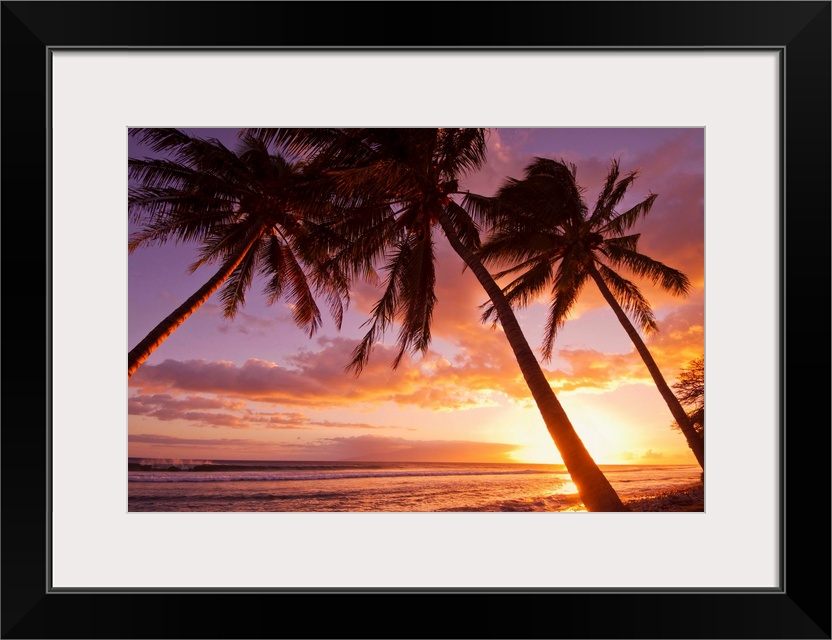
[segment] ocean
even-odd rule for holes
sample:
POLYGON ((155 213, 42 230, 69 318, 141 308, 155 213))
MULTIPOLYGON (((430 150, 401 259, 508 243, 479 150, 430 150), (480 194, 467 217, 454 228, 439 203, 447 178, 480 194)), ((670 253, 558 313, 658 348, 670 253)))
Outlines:
MULTIPOLYGON (((129 458, 128 463, 128 512, 442 512, 583 511, 584 507, 564 466, 514 463, 422 463, 172 460, 129 458)), ((599 465, 624 502, 683 488, 699 481, 701 469, 694 465, 599 465)))

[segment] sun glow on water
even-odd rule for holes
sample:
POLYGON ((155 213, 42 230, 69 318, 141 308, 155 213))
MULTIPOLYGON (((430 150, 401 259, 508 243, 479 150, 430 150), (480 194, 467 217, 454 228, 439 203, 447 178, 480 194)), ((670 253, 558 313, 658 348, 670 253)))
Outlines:
POLYGON ((575 484, 570 481, 566 481, 561 485, 552 490, 551 495, 570 495, 577 494, 578 490, 575 484))

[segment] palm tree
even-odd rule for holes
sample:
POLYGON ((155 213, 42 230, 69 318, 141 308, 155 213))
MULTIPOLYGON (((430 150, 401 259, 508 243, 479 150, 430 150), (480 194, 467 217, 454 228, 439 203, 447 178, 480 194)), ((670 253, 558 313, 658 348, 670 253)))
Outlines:
MULTIPOLYGON (((686 295, 691 287, 688 278, 682 273, 639 252, 637 246, 640 234, 627 234, 636 222, 649 213, 657 197, 653 194, 621 213, 616 209, 637 177, 637 170, 620 177, 618 161, 613 161, 598 199, 591 213, 583 198, 583 191, 576 182, 576 166, 545 158, 537 158, 526 167, 524 180, 508 179, 492 200, 479 200, 479 206, 490 209, 495 223, 491 237, 481 248, 479 256, 486 263, 507 267, 496 278, 520 274, 503 289, 509 304, 525 306, 549 289, 551 299, 543 343, 544 359, 551 360, 555 336, 568 317, 586 281, 593 280, 632 341, 700 465, 704 468, 704 442, 663 377, 656 363, 629 317, 634 319, 646 335, 659 329, 649 303, 634 283, 621 276, 616 269, 624 268, 675 295, 686 295)), ((483 314, 483 320, 499 318, 493 303, 483 314)))
POLYGON ((358 375, 368 361, 374 344, 392 323, 399 322, 399 352, 392 366, 397 367, 405 353, 425 353, 430 343, 432 314, 436 301, 434 243, 438 228, 475 276, 490 298, 537 406, 588 511, 621 511, 626 509, 613 488, 588 453, 547 381, 503 293, 475 254, 480 244, 478 225, 456 199, 461 194, 457 180, 484 163, 487 139, 483 129, 258 129, 253 132, 288 153, 308 156, 310 166, 326 169, 334 182, 340 214, 332 223, 337 232, 353 241, 351 248, 337 257, 346 269, 367 273, 379 262, 384 277, 382 294, 368 320, 369 329, 354 352, 348 368, 358 375))
POLYGON ((208 281, 160 323, 128 353, 128 379, 152 352, 220 287, 224 315, 231 320, 242 305, 256 273, 266 278, 265 292, 269 305, 284 296, 292 306, 294 321, 312 335, 323 321, 315 297, 321 295, 328 303, 336 323, 340 326, 344 302, 348 300, 348 282, 328 255, 339 241, 327 228, 314 223, 306 213, 310 211, 326 211, 328 203, 320 197, 321 189, 304 165, 293 163, 278 154, 271 154, 262 142, 253 136, 243 136, 239 153, 234 153, 216 139, 204 140, 175 129, 134 129, 129 133, 166 157, 129 160, 129 177, 137 183, 130 188, 128 202, 131 218, 143 227, 131 236, 128 247, 131 253, 139 247, 174 242, 200 242, 199 258, 191 267, 192 272, 202 265, 219 262, 220 267, 208 281))

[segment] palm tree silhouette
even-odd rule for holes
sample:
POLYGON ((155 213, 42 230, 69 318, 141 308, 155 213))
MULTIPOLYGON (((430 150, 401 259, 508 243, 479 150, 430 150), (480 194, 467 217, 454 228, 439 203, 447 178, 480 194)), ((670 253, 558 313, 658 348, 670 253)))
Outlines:
MULTIPOLYGON (((591 213, 583 198, 583 189, 576 183, 576 167, 553 159, 537 158, 526 167, 524 180, 508 179, 493 199, 476 199, 477 206, 491 212, 494 223, 491 237, 481 248, 479 256, 485 263, 505 267, 495 278, 518 274, 502 291, 511 305, 525 306, 549 290, 551 299, 542 348, 545 360, 551 360, 554 340, 573 308, 584 285, 590 280, 595 283, 635 346, 700 465, 704 468, 704 442, 663 377, 656 363, 629 317, 634 319, 646 335, 658 331, 651 307, 636 285, 617 273, 622 267, 675 295, 686 295, 691 285, 686 275, 637 251, 640 234, 627 234, 637 221, 649 213, 657 197, 654 193, 622 213, 616 209, 638 175, 637 170, 620 177, 619 162, 613 161, 598 199, 591 213)), ((483 320, 494 320, 499 317, 492 303, 483 314, 483 320)))
POLYGON ((349 298, 349 282, 328 255, 339 241, 326 227, 312 222, 310 212, 325 212, 330 205, 321 194, 322 188, 305 166, 271 153, 256 137, 244 134, 237 154, 215 139, 203 140, 176 129, 140 128, 129 132, 165 158, 129 159, 129 177, 137 183, 129 189, 128 207, 132 219, 143 227, 131 236, 128 250, 169 242, 200 242, 199 258, 191 267, 192 272, 202 265, 220 262, 220 268, 202 287, 171 313, 128 353, 128 379, 154 350, 220 287, 224 315, 231 320, 242 305, 256 273, 268 279, 264 290, 269 305, 284 297, 292 305, 294 321, 312 335, 323 322, 315 296, 324 297, 338 326, 349 298))
POLYGON ((252 132, 288 153, 310 158, 309 165, 329 172, 341 211, 332 223, 337 233, 353 241, 350 249, 337 256, 343 268, 354 274, 371 272, 378 263, 383 274, 383 292, 368 320, 369 329, 357 347, 347 368, 358 375, 369 359, 374 344, 391 324, 397 321, 399 353, 392 366, 397 367, 405 353, 425 353, 430 343, 432 314, 436 302, 434 241, 439 228, 490 297, 520 368, 556 446, 588 511, 621 511, 626 509, 613 488, 590 456, 545 377, 502 291, 476 255, 480 242, 478 224, 456 200, 460 193, 458 180, 483 164, 486 152, 486 131, 481 129, 257 129, 252 132))

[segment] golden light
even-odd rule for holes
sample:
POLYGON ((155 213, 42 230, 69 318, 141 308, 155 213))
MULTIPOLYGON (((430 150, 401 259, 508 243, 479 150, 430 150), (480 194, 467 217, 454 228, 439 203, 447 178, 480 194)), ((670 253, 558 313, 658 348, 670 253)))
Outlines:
MULTIPOLYGON (((598 464, 624 464, 632 461, 627 459, 626 452, 644 449, 637 431, 621 416, 616 416, 585 396, 585 402, 571 402, 567 412, 574 427, 589 453, 598 464)), ((518 445, 518 449, 510 454, 513 459, 518 462, 540 464, 563 464, 562 459, 537 410, 531 409, 522 411, 522 425, 515 422, 506 438, 513 443, 518 445)))

